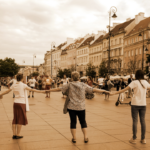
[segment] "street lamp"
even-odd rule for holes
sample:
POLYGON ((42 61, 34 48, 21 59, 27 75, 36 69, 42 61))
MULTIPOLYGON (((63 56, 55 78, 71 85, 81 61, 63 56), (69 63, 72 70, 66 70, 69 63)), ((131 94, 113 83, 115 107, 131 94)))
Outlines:
MULTIPOLYGON (((139 32, 140 32, 138 36, 141 37, 143 36, 143 45, 142 58, 142 71, 143 69, 143 65, 144 67, 143 63, 144 59, 144 29, 142 28, 143 29, 139 28, 139 32)), ((146 47, 145 51, 148 51, 147 46, 146 47)))
POLYGON ((52 42, 51 45, 51 79, 52 77, 52 51, 54 47, 55 49, 55 42, 52 42))
POLYGON ((36 54, 33 54, 33 74, 34 72, 34 58, 36 58, 36 54))
POLYGON ((74 57, 75 63, 75 72, 76 70, 76 66, 77 68, 76 61, 76 57, 74 57))
POLYGON ((108 56, 108 75, 110 72, 110 43, 111 31, 110 30, 111 18, 117 18, 116 11, 117 13, 117 8, 114 6, 113 5, 110 9, 109 14, 109 43, 108 56), (112 14, 113 12, 113 16, 112 14))
POLYGON ((56 69, 56 79, 57 77, 57 60, 54 61, 56 66, 55 65, 56 69))

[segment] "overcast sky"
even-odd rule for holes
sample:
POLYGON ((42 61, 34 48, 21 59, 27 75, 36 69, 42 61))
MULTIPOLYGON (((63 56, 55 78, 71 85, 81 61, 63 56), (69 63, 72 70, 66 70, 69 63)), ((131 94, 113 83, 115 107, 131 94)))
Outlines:
POLYGON ((144 12, 146 17, 150 17, 150 10, 149 8, 150 4, 150 0, 0 0, 0 60, 9 57, 14 58, 18 64, 22 65, 23 60, 25 60, 25 65, 33 65, 33 54, 36 54, 35 65, 38 65, 44 62, 44 54, 49 50, 51 46, 51 42, 55 41, 57 46, 62 43, 65 42, 67 37, 76 38, 85 36, 88 33, 97 33, 98 30, 107 30, 106 26, 108 25, 108 12, 111 6, 117 6, 117 15, 118 17, 111 22, 124 22, 128 18, 134 18, 136 14, 140 12, 144 12))

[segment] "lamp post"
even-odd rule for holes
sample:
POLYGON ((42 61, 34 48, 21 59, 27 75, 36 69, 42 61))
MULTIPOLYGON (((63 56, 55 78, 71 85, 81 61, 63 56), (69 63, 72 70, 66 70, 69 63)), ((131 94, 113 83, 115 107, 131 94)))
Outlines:
POLYGON ((77 68, 76 61, 76 57, 74 57, 75 63, 75 72, 76 70, 76 66, 77 68))
POLYGON ((52 42, 51 45, 51 79, 52 77, 52 51, 54 47, 55 49, 55 42, 52 42))
MULTIPOLYGON (((143 36, 143 44, 142 57, 142 71, 143 69, 144 64, 143 66, 144 58, 144 29, 139 28, 139 32, 140 32, 138 36, 141 37, 143 36)), ((146 51, 148 51, 147 46, 145 50, 146 51)))
POLYGON ((56 66, 55 65, 56 69, 56 79, 57 77, 57 60, 54 61, 56 66))
POLYGON ((110 43, 111 31, 110 30, 111 18, 116 18, 117 17, 116 12, 117 12, 117 8, 114 6, 113 5, 110 9, 109 14, 109 43, 108 56, 108 75, 110 72, 110 43), (113 12, 113 16, 112 14, 113 12))
POLYGON ((34 72, 34 58, 36 58, 36 54, 33 54, 33 74, 34 72))

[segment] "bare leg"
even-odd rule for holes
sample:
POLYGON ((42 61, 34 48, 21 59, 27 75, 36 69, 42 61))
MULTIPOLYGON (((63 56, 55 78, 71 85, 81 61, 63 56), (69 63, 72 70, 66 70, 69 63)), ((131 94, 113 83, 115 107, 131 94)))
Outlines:
POLYGON ((32 96, 34 96, 34 92, 32 92, 32 96))
POLYGON ((22 125, 17 124, 17 136, 20 136, 20 133, 22 125))
POLYGON ((84 135, 84 136, 85 141, 88 137, 87 136, 87 128, 82 128, 82 131, 84 135))
POLYGON ((71 132, 74 140, 76 140, 76 129, 71 129, 71 132))
POLYGON ((15 136, 16 134, 16 124, 12 124, 13 135, 15 136))

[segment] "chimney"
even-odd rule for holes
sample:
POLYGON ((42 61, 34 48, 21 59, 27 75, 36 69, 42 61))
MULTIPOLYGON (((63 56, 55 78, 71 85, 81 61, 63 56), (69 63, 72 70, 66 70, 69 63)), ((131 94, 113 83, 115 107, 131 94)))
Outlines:
POLYGON ((130 21, 131 19, 132 18, 127 18, 126 21, 130 21))
POLYGON ((74 42, 73 38, 67 38, 67 46, 74 42))
POLYGON ((145 14, 141 12, 137 15, 135 15, 135 24, 137 24, 144 19, 145 19, 144 15, 145 14))

